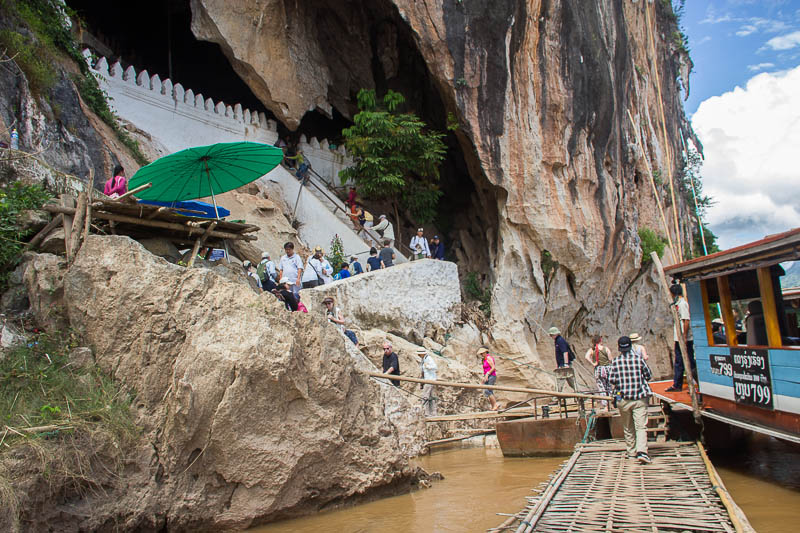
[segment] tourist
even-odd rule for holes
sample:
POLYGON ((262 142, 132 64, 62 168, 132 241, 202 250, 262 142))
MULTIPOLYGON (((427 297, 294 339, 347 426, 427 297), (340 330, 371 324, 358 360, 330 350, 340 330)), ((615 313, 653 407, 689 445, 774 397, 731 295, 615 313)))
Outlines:
POLYGON ((319 246, 317 246, 306 262, 306 266, 303 273, 302 284, 303 288, 312 288, 326 283, 325 274, 325 265, 327 262, 323 256, 323 249, 319 246))
POLYGON ((329 322, 336 324, 341 332, 350 339, 357 348, 359 347, 358 340, 354 332, 345 328, 345 322, 341 310, 334 305, 334 299, 331 297, 327 297, 323 300, 326 310, 326 317, 329 322))
POLYGON ((387 268, 393 266, 395 258, 396 258, 394 249, 391 246, 391 241, 386 238, 383 242, 383 247, 380 251, 379 256, 384 267, 387 268))
POLYGON ((242 264, 244 270, 247 276, 255 281, 255 284, 258 289, 262 289, 262 285, 261 281, 258 277, 257 272, 255 268, 249 260, 245 260, 242 264))
POLYGON ((114 169, 113 176, 112 178, 105 182, 103 193, 107 196, 115 199, 123 195, 127 192, 127 181, 124 169, 121 165, 116 165, 114 169))
POLYGON ((296 287, 296 283, 291 282, 289 278, 283 276, 279 281, 277 289, 275 291, 276 296, 285 303, 287 309, 293 312, 299 310, 299 301, 293 289, 296 287))
MULTIPOLYGON (((425 348, 419 347, 416 354, 422 357, 420 363, 422 380, 437 381, 437 364, 432 356, 425 348)), ((424 412, 427 417, 436 416, 437 414, 436 398, 434 396, 434 384, 420 384, 422 389, 423 405, 424 412)))
POLYGON ((636 459, 642 464, 649 464, 651 460, 648 454, 647 442, 648 400, 652 392, 647 382, 651 379, 651 371, 642 357, 632 351, 632 344, 629 337, 619 337, 618 344, 620 355, 613 360, 609 374, 609 380, 618 398, 617 405, 622 421, 628 456, 636 459))
POLYGON ((262 258, 257 268, 257 274, 262 283, 262 287, 264 291, 272 291, 277 285, 278 276, 276 267, 273 261, 271 260, 269 252, 262 252, 262 258))
POLYGON ((645 346, 640 343, 642 339, 638 333, 630 333, 629 337, 632 343, 632 350, 638 354, 646 361, 647 361, 649 357, 646 350, 645 346))
POLYGON ((364 272, 363 268, 361 264, 358 260, 357 256, 353 255, 350 259, 351 262, 350 265, 352 268, 352 275, 356 275, 361 274, 364 272))
POLYGON ((349 206, 348 218, 349 216, 354 231, 357 233, 361 231, 362 227, 359 210, 357 204, 353 204, 349 206))
POLYGON ((395 239, 393 227, 391 223, 387 219, 386 215, 381 215, 379 218, 379 222, 372 228, 384 241, 388 240, 391 247, 394 243, 394 239, 395 239))
POLYGON ((576 356, 570 352, 570 348, 568 343, 561 335, 560 330, 556 327, 551 327, 548 331, 549 334, 554 341, 555 349, 555 355, 557 366, 557 368, 564 368, 569 367, 576 356))
MULTIPOLYGON (((384 374, 392 374, 399 375, 400 373, 399 362, 397 354, 392 349, 392 345, 388 340, 383 342, 383 364, 382 366, 384 374)), ((399 380, 391 380, 391 382, 395 387, 399 387, 400 384, 399 380)))
POLYGON ((431 244, 431 257, 436 260, 445 260, 445 253, 444 244, 440 240, 439 236, 437 235, 432 238, 431 244))
POLYGON ((297 164, 297 170, 295 176, 300 180, 307 178, 310 165, 305 161, 304 154, 303 150, 298 150, 296 154, 291 156, 288 155, 284 158, 287 160, 291 160, 297 164))
POLYGON ((296 298, 299 299, 299 294, 302 283, 303 263, 302 259, 294 251, 294 245, 291 241, 284 244, 285 253, 281 258, 278 267, 278 279, 280 280, 285 278, 291 282, 291 289, 296 298))
POLYGON ((429 258, 431 254, 427 240, 423 235, 425 230, 422 228, 418 228, 417 233, 410 241, 410 249, 413 251, 412 260, 417 259, 429 258))
MULTIPOLYGON (((611 357, 611 349, 601 344, 602 338, 596 335, 592 337, 592 347, 586 352, 585 356, 586 360, 590 362, 594 368, 594 376, 596 381, 596 385, 600 394, 611 396, 612 392, 610 384, 608 380, 608 374, 610 369, 611 357)), ((608 411, 608 401, 602 399, 602 406, 608 411)))
MULTIPOLYGON (((486 347, 481 347, 476 354, 482 359, 483 375, 482 384, 495 385, 497 376, 495 360, 486 347)), ((493 390, 489 389, 485 389, 484 394, 489 399, 491 406, 491 410, 495 411, 499 409, 493 390)))
POLYGON ((672 386, 664 390, 668 392, 678 392, 682 390, 684 378, 685 367, 679 342, 679 334, 684 336, 689 361, 692 373, 696 374, 696 365, 693 346, 693 336, 690 324, 690 313, 688 303, 683 294, 682 286, 676 283, 670 286, 670 292, 674 299, 673 305, 677 312, 681 331, 679 332, 677 323, 674 328, 674 348, 675 352, 674 363, 674 374, 672 386))
POLYGON ((712 320, 712 336, 714 345, 728 345, 726 335, 724 329, 724 322, 721 318, 716 318, 712 320))
POLYGON ((357 233, 363 230, 365 226, 366 222, 366 213, 361 205, 356 205, 355 209, 356 217, 358 225, 357 228, 357 233))
POLYGON ((378 270, 386 267, 378 256, 378 250, 373 246, 370 250, 370 256, 367 260, 367 272, 378 270))
POLYGON ((347 198, 346 203, 352 210, 356 205, 357 195, 356 188, 352 186, 349 188, 349 192, 347 198))
POLYGON ((333 280, 338 280, 345 279, 351 277, 351 274, 349 270, 349 263, 342 263, 340 266, 340 271, 334 276, 333 280))

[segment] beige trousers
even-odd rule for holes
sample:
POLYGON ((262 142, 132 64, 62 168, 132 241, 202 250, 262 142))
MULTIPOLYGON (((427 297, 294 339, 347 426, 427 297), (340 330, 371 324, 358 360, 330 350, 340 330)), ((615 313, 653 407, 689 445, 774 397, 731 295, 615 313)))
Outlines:
POLYGON ((423 403, 424 410, 426 417, 437 416, 437 412, 436 399, 433 394, 434 392, 434 385, 430 384, 425 384, 422 391, 423 403))
POLYGON ((638 400, 618 400, 618 406, 622 421, 627 450, 629 456, 634 456, 639 453, 647 453, 647 411, 648 401, 646 397, 638 400))

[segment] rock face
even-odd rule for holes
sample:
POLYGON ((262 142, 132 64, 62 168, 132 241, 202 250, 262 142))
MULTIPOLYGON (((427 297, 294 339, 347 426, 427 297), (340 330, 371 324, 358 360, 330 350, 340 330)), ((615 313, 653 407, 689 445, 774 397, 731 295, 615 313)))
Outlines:
POLYGON ((374 328, 393 333, 422 345, 423 337, 441 337, 454 326, 460 315, 460 288, 456 264, 447 261, 421 260, 393 266, 379 271, 369 272, 315 288, 302 291, 301 297, 310 303, 309 309, 313 312, 323 309, 322 299, 329 296, 334 297, 337 306, 347 311, 347 318, 360 328, 367 329, 374 328))
POLYGON ((551 351, 544 329, 555 324, 584 350, 592 333, 613 338, 636 330, 650 342, 651 351, 664 362, 670 339, 667 313, 656 296, 658 289, 649 266, 642 269, 638 230, 647 226, 666 237, 655 198, 661 202, 674 248, 688 249, 693 221, 679 185, 672 194, 668 178, 680 172, 682 137, 694 137, 681 109, 679 80, 692 63, 673 37, 679 30, 668 2, 623 1, 589 2, 521 0, 515 2, 415 0, 378 0, 371 2, 252 0, 238 3, 235 10, 221 0, 192 0, 193 30, 196 36, 219 43, 254 93, 289 127, 295 127, 306 110, 336 108, 347 117, 355 110, 351 96, 361 87, 404 90, 413 107, 427 119, 443 123, 446 112, 458 119, 457 142, 464 158, 465 171, 449 179, 452 226, 448 239, 464 273, 477 270, 492 289, 493 339, 501 351, 542 361, 551 351), (650 164, 662 182, 651 185, 646 162, 650 164))
POLYGON ((94 349, 94 361, 136 395, 132 405, 142 434, 139 447, 125 468, 126 475, 111 494, 84 494, 82 498, 49 503, 44 511, 30 505, 30 516, 25 516, 35 530, 56 522, 65 530, 96 530, 111 522, 123 530, 181 530, 245 528, 256 522, 307 511, 382 487, 398 487, 416 479, 407 457, 418 453, 422 427, 417 412, 400 392, 354 371, 371 365, 333 326, 314 314, 288 313, 271 295, 254 293, 243 283, 229 280, 208 269, 186 269, 154 256, 130 238, 89 236, 64 279, 64 294, 70 323, 94 349))

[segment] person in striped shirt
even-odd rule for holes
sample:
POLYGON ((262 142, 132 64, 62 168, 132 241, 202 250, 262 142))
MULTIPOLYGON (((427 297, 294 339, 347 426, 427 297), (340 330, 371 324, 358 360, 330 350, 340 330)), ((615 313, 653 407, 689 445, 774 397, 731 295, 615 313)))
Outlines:
POLYGON ((653 377, 647 364, 639 353, 632 350, 632 344, 629 337, 623 336, 618 339, 619 356, 612 361, 608 379, 614 389, 621 418, 629 457, 634 457, 642 464, 649 464, 651 460, 647 452, 647 416, 648 398, 653 394, 647 382, 653 377))

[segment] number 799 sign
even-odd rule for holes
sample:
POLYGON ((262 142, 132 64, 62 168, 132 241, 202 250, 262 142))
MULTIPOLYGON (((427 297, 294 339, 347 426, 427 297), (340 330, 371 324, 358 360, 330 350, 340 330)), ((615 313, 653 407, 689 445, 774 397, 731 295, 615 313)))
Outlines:
POLYGON ((768 409, 773 409, 773 399, 768 351, 763 349, 731 348, 734 396, 737 402, 756 406, 768 409))

